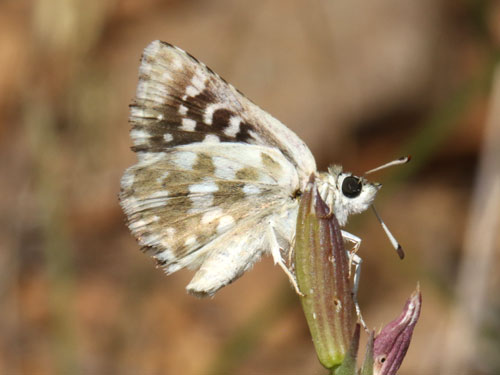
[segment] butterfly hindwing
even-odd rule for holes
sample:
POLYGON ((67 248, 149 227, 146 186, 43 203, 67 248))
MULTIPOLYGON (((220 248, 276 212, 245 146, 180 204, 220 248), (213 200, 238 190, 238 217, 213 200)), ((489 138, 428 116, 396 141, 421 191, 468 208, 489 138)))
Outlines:
MULTIPOLYGON (((280 221, 279 217, 273 219, 276 214, 281 215, 283 211, 298 206, 293 196, 299 185, 298 176, 294 167, 278 150, 263 146, 230 143, 212 144, 199 143, 176 147, 160 153, 149 153, 141 158, 140 162, 126 171, 122 179, 121 203, 129 221, 129 227, 144 248, 170 273, 184 267, 199 268, 207 258, 221 247, 228 248, 233 238, 239 238, 232 247, 237 247, 255 232, 255 228, 266 220, 280 221)), ((253 245, 245 248, 249 257, 266 250, 262 241, 250 241, 253 245), (247 251, 253 249, 254 253, 247 251)))

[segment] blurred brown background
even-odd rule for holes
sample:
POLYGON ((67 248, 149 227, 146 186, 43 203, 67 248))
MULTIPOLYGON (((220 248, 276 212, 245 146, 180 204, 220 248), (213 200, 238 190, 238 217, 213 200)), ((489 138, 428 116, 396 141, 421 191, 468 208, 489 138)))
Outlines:
POLYGON ((423 311, 400 374, 500 374, 499 222, 500 206, 500 78, 493 78, 500 39, 500 3, 486 0, 315 0, 311 1, 51 0, 2 0, 0 8, 0 374, 322 374, 299 303, 283 272, 268 257, 213 299, 200 300, 186 294, 184 288, 192 274, 186 270, 166 278, 140 250, 127 229, 117 199, 121 174, 135 159, 128 133, 128 105, 134 95, 141 50, 152 40, 161 39, 177 45, 193 54, 296 132, 310 146, 321 169, 336 161, 357 174, 398 156, 411 154, 414 160, 408 165, 381 172, 372 178, 385 184, 376 202, 381 215, 406 250, 407 258, 400 262, 371 212, 352 219, 347 229, 363 238, 360 253, 364 261, 359 298, 367 324, 377 328, 395 318, 419 280, 423 296, 423 311))

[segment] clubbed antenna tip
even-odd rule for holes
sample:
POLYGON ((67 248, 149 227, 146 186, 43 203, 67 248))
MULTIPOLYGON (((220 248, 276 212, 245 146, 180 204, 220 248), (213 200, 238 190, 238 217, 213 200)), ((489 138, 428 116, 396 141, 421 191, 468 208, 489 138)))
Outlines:
POLYGON ((408 163, 411 159, 411 156, 409 155, 407 156, 401 157, 397 159, 377 167, 365 172, 365 175, 368 174, 378 171, 385 168, 397 165, 400 165, 408 163))
POLYGON ((397 241, 379 215, 374 206, 374 205, 371 206, 377 218, 383 229, 397 253, 401 260, 402 259, 403 259, 405 255, 403 250, 401 246, 397 241))

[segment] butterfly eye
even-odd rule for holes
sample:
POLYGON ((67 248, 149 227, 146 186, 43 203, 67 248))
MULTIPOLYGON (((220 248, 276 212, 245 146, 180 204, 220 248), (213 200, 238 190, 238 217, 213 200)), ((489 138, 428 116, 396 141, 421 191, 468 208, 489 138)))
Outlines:
POLYGON ((343 180, 342 187, 342 192, 345 196, 349 198, 353 198, 357 197, 361 193, 362 187, 362 185, 360 179, 356 177, 352 176, 348 176, 343 180))

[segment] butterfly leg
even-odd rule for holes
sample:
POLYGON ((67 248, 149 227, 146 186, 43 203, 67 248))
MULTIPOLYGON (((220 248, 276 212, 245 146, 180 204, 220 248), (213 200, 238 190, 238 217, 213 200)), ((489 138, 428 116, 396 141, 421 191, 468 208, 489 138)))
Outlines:
POLYGON ((355 306, 356 313, 358 317, 359 321, 365 330, 368 330, 367 326, 362 316, 360 307, 358 301, 357 296, 359 285, 361 270, 362 258, 357 255, 358 254, 349 253, 353 263, 355 271, 354 272, 354 276, 352 292, 353 299, 355 306))
POLYGON ((362 239, 346 231, 342 230, 341 231, 343 239, 353 244, 353 248, 350 250, 348 250, 349 258, 349 278, 351 275, 351 270, 353 262, 353 258, 357 255, 356 254, 360 247, 362 239))
POLYGON ((351 269, 354 264, 354 275, 352 292, 353 300, 355 305, 356 313, 361 324, 367 331, 367 326, 363 319, 357 297, 361 272, 362 258, 356 254, 360 247, 361 242, 361 238, 358 237, 348 232, 342 230, 342 235, 345 240, 353 244, 353 248, 350 250, 346 250, 349 258, 349 278, 351 275, 351 269))
POLYGON ((288 277, 296 292, 300 296, 305 296, 300 290, 297 284, 297 281, 295 277, 286 265, 283 260, 281 254, 281 249, 276 238, 275 231, 271 222, 268 228, 268 239, 271 250, 271 254, 273 258, 275 265, 279 265, 288 277))

